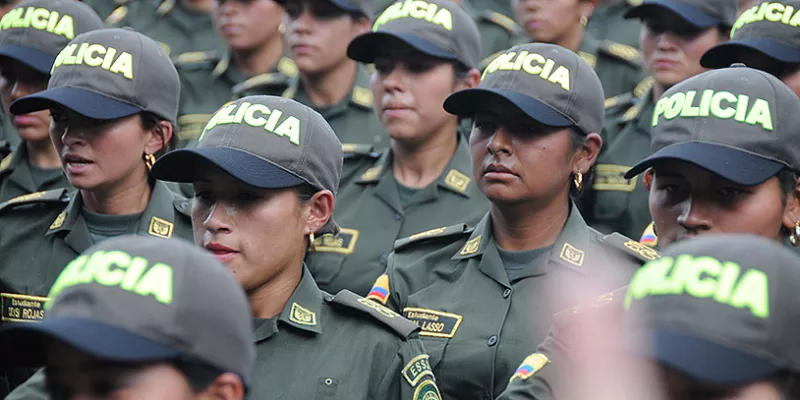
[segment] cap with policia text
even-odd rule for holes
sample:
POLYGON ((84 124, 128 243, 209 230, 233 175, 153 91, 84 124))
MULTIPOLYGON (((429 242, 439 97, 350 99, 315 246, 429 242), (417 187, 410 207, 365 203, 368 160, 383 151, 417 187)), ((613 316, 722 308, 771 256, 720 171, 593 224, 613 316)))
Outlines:
POLYGON ((773 2, 767 1, 746 10, 736 21, 732 29, 731 40, 716 46, 707 51, 701 59, 701 64, 708 68, 722 68, 737 62, 746 62, 746 58, 755 55, 765 56, 786 63, 800 63, 800 0, 773 2))
POLYGON ((800 140, 800 99, 783 83, 769 74, 737 64, 729 68, 709 71, 690 78, 670 88, 656 103, 652 121, 651 133, 653 154, 637 164, 624 174, 626 179, 630 179, 660 161, 667 160, 680 160, 694 164, 735 183, 748 186, 759 184, 774 176, 783 168, 798 170, 800 166, 800 149, 797 145, 800 140))
POLYGON ((631 281, 624 299, 624 308, 642 316, 644 323, 633 329, 634 337, 640 336, 644 354, 699 381, 721 384, 744 384, 764 379, 785 371, 800 373, 800 302, 796 301, 797 289, 800 285, 800 257, 774 240, 752 235, 727 234, 702 236, 675 244, 664 252, 660 258, 641 267, 631 281))
POLYGON ((660 14, 665 10, 673 12, 691 24, 699 28, 706 28, 717 25, 730 28, 736 19, 738 3, 737 0, 644 0, 641 4, 628 10, 624 15, 624 18, 646 18, 650 17, 658 19, 660 14))
POLYGON ((450 95, 444 102, 444 109, 453 114, 464 117, 470 117, 494 103, 510 104, 541 124, 553 127, 576 127, 585 134, 600 132, 603 126, 604 112, 604 93, 599 79, 593 68, 572 51, 553 44, 533 43, 513 47, 495 58, 484 71, 478 88, 461 90, 450 95))
POLYGON ((33 367, 45 364, 46 339, 57 339, 99 359, 128 363, 141 363, 177 360, 195 360, 224 371, 236 373, 247 383, 255 358, 250 310, 245 294, 231 272, 204 251, 187 242, 129 235, 109 239, 88 249, 64 268, 51 289, 44 319, 38 322, 5 325, 0 328, 0 365, 33 367))
POLYGON ((396 2, 387 8, 376 20, 373 26, 373 32, 364 34, 352 40, 346 52, 350 58, 363 63, 372 63, 376 57, 384 51, 391 51, 394 42, 398 40, 429 56, 458 62, 468 69, 476 68, 480 61, 481 49, 480 33, 473 19, 457 4, 449 0, 407 0, 396 2))
MULTIPOLYGON (((276 189, 293 187, 303 184, 308 184, 320 190, 329 190, 336 196, 343 163, 342 144, 324 118, 314 110, 293 100, 274 96, 248 96, 226 104, 213 115, 203 130, 196 148, 175 150, 164 155, 156 163, 151 172, 157 179, 179 182, 193 182, 197 176, 199 163, 210 162, 244 183, 255 187, 276 189)), ((331 218, 318 233, 337 233, 338 229, 331 218)))
POLYGON ((180 84, 177 72, 171 61, 160 45, 151 39, 133 30, 116 28, 96 30, 78 35, 56 56, 47 90, 24 97, 11 104, 10 111, 14 114, 24 114, 53 107, 58 105, 90 118, 105 120, 125 117, 141 112, 149 112, 174 123, 177 118, 180 84))
POLYGON ((87 5, 73 0, 28 0, 20 3, 0 19, 0 57, 8 57, 18 61, 44 74, 49 75, 56 57, 67 44, 78 35, 85 32, 104 28, 103 22, 97 14, 87 5))
MULTIPOLYGON (((362 14, 371 19, 376 12, 375 0, 326 0, 340 9, 350 13, 362 14)), ((277 3, 283 6, 291 0, 276 0, 277 3)), ((301 0, 292 0, 296 2, 301 0)))

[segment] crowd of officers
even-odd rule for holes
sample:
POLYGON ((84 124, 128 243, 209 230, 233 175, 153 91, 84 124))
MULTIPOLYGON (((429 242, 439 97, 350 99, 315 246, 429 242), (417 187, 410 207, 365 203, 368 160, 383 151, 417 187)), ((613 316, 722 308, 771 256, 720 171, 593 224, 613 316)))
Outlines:
POLYGON ((9 399, 522 399, 800 399, 800 300, 800 94, 800 0, 7 0, 0 3, 0 377, 0 396, 9 399))

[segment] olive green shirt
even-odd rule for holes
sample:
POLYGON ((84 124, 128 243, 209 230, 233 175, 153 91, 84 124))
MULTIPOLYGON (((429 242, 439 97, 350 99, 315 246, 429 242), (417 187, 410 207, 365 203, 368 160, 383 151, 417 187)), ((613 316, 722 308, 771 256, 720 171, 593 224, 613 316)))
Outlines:
POLYGON ((625 19, 624 14, 633 7, 641 3, 641 0, 624 0, 614 4, 603 4, 596 7, 586 27, 586 32, 590 34, 594 37, 601 40, 608 40, 637 48, 639 48, 639 36, 641 28, 641 21, 637 18, 625 19))
MULTIPOLYGON (((52 284, 66 265, 94 243, 82 213, 83 203, 80 192, 69 193, 65 188, 48 192, 38 193, 15 199, 0 205, 0 255, 0 280, 15 293, 36 296, 46 296, 52 284)), ((171 192, 163 182, 156 181, 149 202, 140 219, 137 228, 128 233, 147 235, 168 239, 175 238, 193 241, 188 200, 171 192)))
POLYGON ((297 66, 292 60, 285 56, 279 59, 270 71, 250 77, 245 76, 231 61, 231 55, 226 52, 220 58, 212 52, 194 52, 182 54, 174 61, 181 80, 181 91, 178 118, 180 145, 184 147, 196 141, 212 114, 227 102, 241 95, 242 91, 252 90, 252 86, 259 86, 262 95, 280 95, 289 85, 289 81, 297 75, 297 66))
POLYGON ((444 398, 463 399, 493 399, 504 390, 509 379, 525 356, 532 353, 545 337, 552 323, 552 314, 574 303, 574 285, 590 280, 601 291, 624 285, 643 262, 639 253, 630 249, 632 241, 619 235, 603 236, 586 225, 574 204, 559 236, 547 256, 539 257, 531 268, 515 282, 509 282, 492 231, 492 219, 489 213, 472 229, 460 225, 398 241, 390 258, 386 273, 378 279, 368 298, 386 304, 422 326, 421 334, 444 398))
POLYGON ((182 0, 164 0, 160 1, 144 0, 129 1, 117 8, 105 18, 105 22, 108 27, 130 27, 158 42, 166 51, 168 55, 175 56, 188 52, 201 51, 215 51, 221 54, 226 47, 224 40, 219 36, 213 24, 211 12, 192 9, 183 4, 182 0))
POLYGON ((388 257, 397 239, 435 228, 441 228, 461 222, 476 224, 488 209, 488 202, 471 178, 470 156, 467 141, 459 136, 458 146, 449 163, 438 179, 426 187, 416 191, 405 206, 401 202, 399 185, 392 172, 392 152, 386 149, 376 160, 374 156, 360 157, 346 157, 345 164, 358 164, 355 180, 342 182, 337 196, 334 219, 342 230, 337 236, 329 235, 316 238, 315 249, 307 254, 306 261, 315 280, 323 290, 333 293, 343 289, 348 289, 360 295, 366 295, 377 278, 386 268, 388 257))
POLYGON ((474 7, 479 10, 492 10, 496 12, 500 13, 510 18, 514 18, 514 11, 512 5, 512 0, 471 0, 474 7))
POLYGON ((653 94, 651 89, 633 103, 628 103, 620 108, 633 104, 617 117, 610 115, 606 122, 603 134, 604 145, 596 163, 592 182, 586 188, 581 199, 581 208, 589 225, 602 232, 610 232, 615 231, 636 239, 640 238, 648 224, 652 221, 649 209, 649 194, 642 181, 642 175, 629 179, 624 178, 624 173, 637 163, 651 154, 651 142, 650 129, 654 108, 653 94))
POLYGON ((578 53, 581 58, 594 68, 602 84, 606 98, 632 92, 640 85, 650 81, 646 72, 642 67, 640 53, 635 48, 622 44, 596 39, 586 32, 578 53))
MULTIPOLYGON (((513 19, 496 11, 489 9, 478 9, 473 6, 474 0, 462 0, 462 7, 477 25, 481 39, 481 50, 480 57, 483 61, 487 58, 493 58, 496 54, 516 45, 526 42, 526 33, 513 19)), ((480 62, 487 65, 491 60, 480 62)))
POLYGON ((11 123, 9 118, 4 113, 0 111, 0 159, 1 159, 8 155, 12 150, 15 147, 19 144, 21 140, 17 133, 15 128, 11 123))
POLYGON ((63 172, 60 168, 52 170, 41 170, 45 173, 40 173, 30 163, 27 147, 22 142, 12 153, 0 161, 0 203, 10 200, 16 197, 31 193, 60 188, 71 188, 71 185, 63 172))
POLYGON ((319 107, 313 104, 304 87, 301 79, 293 80, 292 85, 283 93, 283 97, 290 98, 310 107, 321 114, 325 119, 343 144, 363 144, 370 145, 379 150, 387 148, 389 143, 389 138, 388 134, 378 118, 373 103, 373 94, 370 87, 370 74, 364 66, 359 64, 355 79, 349 95, 338 104, 328 107, 319 107))

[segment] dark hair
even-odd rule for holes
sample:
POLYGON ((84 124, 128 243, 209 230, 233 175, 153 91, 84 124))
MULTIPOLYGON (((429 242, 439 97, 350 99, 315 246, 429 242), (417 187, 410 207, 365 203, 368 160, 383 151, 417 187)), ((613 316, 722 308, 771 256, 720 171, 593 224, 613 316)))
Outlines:
MULTIPOLYGON (((143 111, 139 113, 141 120, 142 128, 145 130, 155 130, 158 135, 164 140, 164 133, 161 127, 161 122, 166 120, 150 112, 143 111)), ((177 147, 178 133, 178 127, 171 122, 167 121, 173 126, 173 133, 169 141, 165 141, 164 147, 153 155, 158 158, 167 152, 177 147)))
MULTIPOLYGON (((782 194, 781 201, 784 208, 790 196, 792 196, 796 189, 797 183, 800 176, 797 172, 789 168, 783 168, 778 172, 776 176, 779 182, 782 194)), ((790 229, 784 226, 781 226, 780 235, 783 237, 789 236, 791 233, 790 229)))

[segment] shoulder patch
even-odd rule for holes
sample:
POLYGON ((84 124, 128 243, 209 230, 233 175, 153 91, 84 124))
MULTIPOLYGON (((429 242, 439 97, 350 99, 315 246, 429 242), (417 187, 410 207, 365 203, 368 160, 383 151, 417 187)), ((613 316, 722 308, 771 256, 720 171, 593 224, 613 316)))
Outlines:
POLYGON ((299 71, 295 61, 287 57, 283 57, 278 61, 277 68, 278 72, 288 77, 292 78, 296 77, 299 71))
POLYGON ((0 173, 1 173, 7 169, 10 165, 13 159, 13 155, 9 154, 0 161, 0 173))
POLYGON ((452 226, 436 228, 415 234, 395 241, 394 250, 399 250, 408 246, 414 243, 419 243, 430 239, 454 236, 460 236, 466 233, 471 233, 472 229, 465 224, 452 225, 452 226))
POLYGON ((371 109, 373 106, 373 94, 371 90, 367 88, 360 86, 355 85, 353 89, 351 99, 354 103, 362 107, 371 109))
POLYGON ((644 263, 654 260, 660 257, 660 253, 652 248, 622 235, 618 233, 612 233, 601 238, 600 241, 609 245, 619 250, 641 262, 644 263))
POLYGON ((658 238, 655 229, 654 222, 651 222, 646 228, 643 232, 639 242, 644 245, 653 248, 657 246, 658 242, 658 238))
POLYGON ((366 299, 347 290, 342 290, 330 300, 332 303, 342 305, 368 314, 377 320, 388 326, 402 338, 408 338, 411 334, 420 329, 416 324, 404 318, 400 315, 388 308, 374 301, 366 299))
POLYGON ((511 382, 517 379, 525 380, 543 368, 547 364, 551 361, 544 354, 536 353, 527 357, 517 369, 508 382, 511 382))
POLYGON ((56 189, 52 190, 32 193, 16 197, 0 204, 0 214, 4 211, 12 209, 14 207, 22 205, 40 203, 68 203, 70 199, 66 195, 69 191, 66 189, 56 189))
POLYGON ((595 68, 596 68, 597 61, 596 60, 596 56, 587 52, 581 51, 579 51, 578 54, 590 67, 595 68))
POLYGON ((605 99, 604 106, 607 111, 622 105, 632 104, 633 100, 635 99, 633 93, 625 93, 618 95, 605 99))
POLYGON ((104 21, 107 26, 111 27, 115 26, 121 22, 127 15, 128 11, 128 7, 123 5, 115 9, 104 21))
POLYGON ((601 45, 599 49, 602 53, 612 56, 612 57, 626 62, 639 68, 641 60, 639 51, 634 47, 610 41, 604 41, 601 45))
POLYGON ((510 33, 514 35, 519 35, 523 33, 523 29, 512 19, 498 12, 490 10, 486 10, 481 14, 481 18, 500 26, 510 33))
POLYGON ((174 64, 177 66, 184 66, 193 64, 197 64, 210 63, 216 60, 216 51, 211 50, 209 51, 194 51, 182 53, 178 55, 175 59, 174 64))

